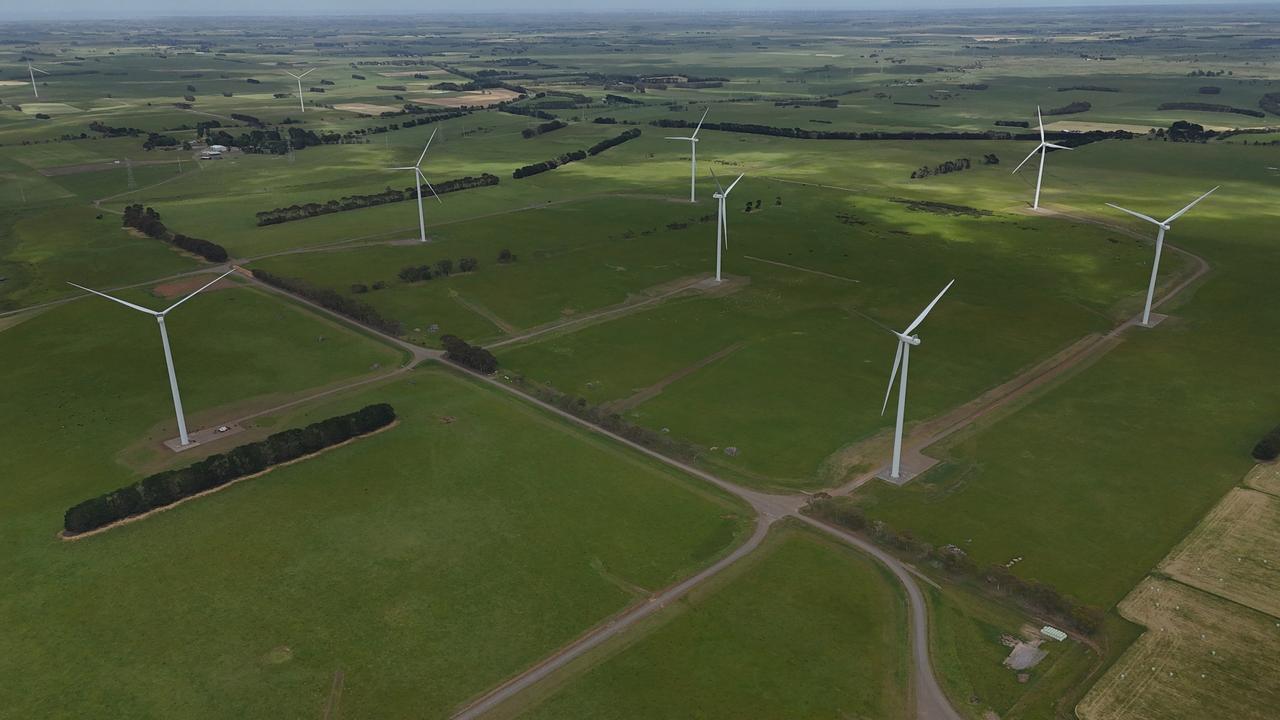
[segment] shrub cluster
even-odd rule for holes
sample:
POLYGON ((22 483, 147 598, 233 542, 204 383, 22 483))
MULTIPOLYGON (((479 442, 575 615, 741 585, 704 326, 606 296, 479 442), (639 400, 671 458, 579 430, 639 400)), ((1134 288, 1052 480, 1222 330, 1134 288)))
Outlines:
POLYGON ((940 568, 955 580, 968 583, 985 593, 1009 598, 1035 612, 1053 617, 1059 623, 1091 636, 1102 627, 1103 612, 1063 594, 1047 583, 1019 578, 1001 564, 982 569, 962 550, 952 545, 937 547, 916 538, 908 531, 896 531, 881 521, 869 521, 859 506, 850 498, 835 498, 820 493, 803 508, 805 513, 868 538, 915 561, 928 563, 940 568))
POLYGON ((446 334, 440 338, 446 351, 445 359, 486 375, 492 375, 498 368, 498 363, 492 353, 482 347, 470 345, 456 335, 446 334))
MULTIPOLYGON (((304 219, 321 215, 359 209, 389 203, 405 201, 416 198, 418 188, 411 186, 402 190, 388 188, 384 192, 375 194, 346 196, 336 200, 330 200, 324 203, 310 203, 256 212, 257 225, 263 226, 304 219)), ((500 179, 496 176, 485 173, 478 177, 468 176, 443 182, 433 186, 437 194, 442 194, 498 184, 500 179)), ((425 196, 431 191, 423 185, 422 190, 425 196)))
MULTIPOLYGON (((451 259, 443 259, 438 261, 433 265, 428 264, 404 267, 399 271, 398 276, 403 282, 418 282, 432 279, 434 277, 448 276, 453 272, 454 264, 451 259)), ((457 266, 460 272, 474 272, 478 267, 478 260, 473 257, 464 257, 459 259, 457 266)))
POLYGON ((1280 425, 1270 431, 1259 440, 1252 450, 1252 455, 1254 459, 1263 462, 1268 462, 1276 460, 1280 455, 1280 425))
MULTIPOLYGON (((798 128, 789 128, 743 123, 708 123, 703 124, 704 129, 717 131, 753 134, 800 139, 869 141, 890 140, 1039 140, 1039 133, 1026 133, 1018 134, 1001 131, 976 132, 972 131, 934 132, 898 131, 829 131, 798 128)), ((1092 131, 1081 133, 1047 132, 1045 137, 1053 141, 1076 146, 1107 139, 1131 139, 1134 135, 1126 130, 1112 131, 1092 131)), ((655 126, 665 128, 691 128, 694 124, 684 120, 663 119, 650 122, 655 126)), ((1001 125, 1008 126, 1013 125, 1011 121, 997 121, 1001 125)))
POLYGON ((122 226, 134 228, 150 237, 166 241, 188 252, 199 255, 212 262, 219 263, 226 262, 229 256, 225 248, 213 242, 180 234, 171 233, 161 221, 159 213, 150 207, 145 208, 140 204, 134 204, 124 208, 122 226))
POLYGON ((184 468, 159 472, 133 484, 82 502, 67 510, 64 516, 64 528, 67 534, 77 534, 96 529, 117 521, 175 503, 189 497, 226 484, 236 479, 262 472, 270 467, 294 460, 389 425, 397 416, 389 404, 375 404, 349 414, 334 417, 306 426, 276 433, 261 441, 240 446, 226 453, 213 455, 184 468))
POLYGON ((939 175, 962 171, 971 168, 971 162, 969 158, 959 158, 959 159, 947 161, 931 168, 927 166, 923 166, 911 173, 911 179, 917 179, 926 178, 935 175, 939 175))
POLYGON ((1044 115, 1052 116, 1078 113, 1085 112, 1091 109, 1091 103, 1087 101, 1075 101, 1061 107, 1048 109, 1044 111, 1044 115))
POLYGON ((382 317, 375 308, 327 288, 318 288, 300 279, 278 276, 265 270, 256 268, 251 271, 256 279, 318 304, 323 307, 374 329, 393 335, 399 335, 402 330, 401 323, 382 317))

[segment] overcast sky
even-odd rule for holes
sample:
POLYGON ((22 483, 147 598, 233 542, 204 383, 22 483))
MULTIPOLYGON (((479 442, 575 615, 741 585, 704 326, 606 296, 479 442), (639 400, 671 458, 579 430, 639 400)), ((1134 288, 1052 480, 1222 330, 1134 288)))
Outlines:
MULTIPOLYGON (((1165 4, 1196 5, 1239 5, 1238 0, 1040 0, 789 0, 785 3, 774 0, 487 0, 474 0, 464 3, 435 0, 222 0, 52 0, 42 3, 25 3, 18 0, 0 0, 0 22, 41 18, 78 18, 237 15, 397 14, 461 13, 465 12, 632 11, 716 11, 784 9, 791 10, 872 10, 922 8, 978 8, 1050 6, 1165 4)), ((1254 0, 1253 4, 1280 5, 1280 0, 1254 0)))

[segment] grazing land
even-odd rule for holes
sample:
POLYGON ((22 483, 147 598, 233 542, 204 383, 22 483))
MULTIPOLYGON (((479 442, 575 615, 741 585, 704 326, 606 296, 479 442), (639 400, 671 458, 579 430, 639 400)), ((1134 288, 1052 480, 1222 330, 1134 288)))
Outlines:
POLYGON ((0 715, 159 717, 447 717, 514 687, 497 710, 537 717, 911 717, 942 719, 1261 717, 1276 703, 1277 469, 1254 465, 1248 450, 1279 418, 1276 282, 1280 168, 1280 21, 1266 6, 1146 7, 746 14, 232 18, 0 23, 0 423, 0 578, 0 673, 0 715), (277 432, 382 401, 395 405, 397 426, 148 519, 70 544, 55 537, 73 503, 277 432), (902 486, 874 479, 890 458, 896 398, 885 396, 894 338, 951 279, 956 283, 919 328, 904 419, 908 463, 930 467, 902 486), (154 321, 67 283, 160 309, 230 268, 241 270, 166 317, 187 422, 203 442, 179 454, 165 446, 178 432, 154 321), (1032 667, 1005 668, 1010 639, 1030 658, 1043 604, 1066 597, 1085 620, 1032 667), (1155 228, 1105 203, 1164 218, 1214 186, 1217 191, 1170 227, 1155 286, 1159 326, 1135 327, 1151 272, 1155 228), (787 520, 823 491, 862 522, 852 535, 820 536, 787 520), (724 204, 727 238, 717 249, 717 190, 744 175, 724 204), (704 115, 691 191, 688 135, 704 115), (1039 168, 1037 106, 1053 144, 1039 168), (166 232, 147 234, 138 217, 161 218, 166 232), (260 280, 284 277, 298 298, 260 280), (419 159, 430 190, 405 168, 419 159))

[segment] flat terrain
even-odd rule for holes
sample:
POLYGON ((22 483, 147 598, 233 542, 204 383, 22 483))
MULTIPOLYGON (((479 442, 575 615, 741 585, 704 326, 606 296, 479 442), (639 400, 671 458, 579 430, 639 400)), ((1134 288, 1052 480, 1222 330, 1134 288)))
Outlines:
POLYGON ((1280 668, 1274 651, 1280 635, 1280 620, 1173 581, 1149 577, 1119 606, 1125 616, 1149 629, 1094 688, 1076 710, 1082 720, 1172 720, 1211 717, 1229 717, 1250 720, 1271 717, 1280 698, 1280 668))
POLYGON ((561 689, 519 717, 538 718, 646 718, 683 716, 705 718, 777 717, 829 717, 896 718, 907 712, 900 688, 906 679, 905 603, 888 575, 852 550, 808 530, 792 525, 777 528, 750 560, 668 609, 631 635, 628 642, 602 654, 594 667, 555 679, 561 689))
MULTIPOLYGON (((64 545, 54 537, 64 506, 97 489, 51 466, 42 483, 17 469, 5 473, 16 505, 6 521, 4 573, 16 583, 0 602, 0 615, 31 619, 9 634, 0 669, 26 673, 30 681, 0 691, 3 706, 34 716, 53 703, 75 714, 182 717, 280 717, 323 705, 335 671, 344 673, 343 714, 444 716, 456 705, 601 620, 726 551, 742 529, 745 509, 653 464, 590 439, 448 371, 423 369, 404 381, 272 419, 273 428, 294 426, 377 401, 394 402, 403 420, 397 428, 85 541, 64 545), (58 583, 37 581, 57 567, 58 583), (183 678, 202 677, 196 688, 183 678), (523 458, 517 472, 510 457, 523 458)), ((0 334, 0 342, 37 324, 37 319, 0 334)))

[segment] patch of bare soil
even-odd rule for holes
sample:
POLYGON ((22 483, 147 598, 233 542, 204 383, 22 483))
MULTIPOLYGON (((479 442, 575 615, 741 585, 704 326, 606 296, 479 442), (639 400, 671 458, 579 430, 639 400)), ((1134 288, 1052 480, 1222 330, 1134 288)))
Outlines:
MULTIPOLYGON (((169 299, 183 296, 198 289, 211 279, 206 276, 193 276, 155 286, 151 290, 152 294, 158 297, 169 299)), ((228 277, 220 280, 208 288, 206 292, 237 287, 237 284, 228 277)))

